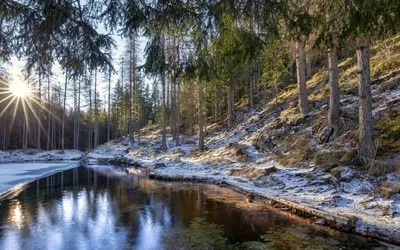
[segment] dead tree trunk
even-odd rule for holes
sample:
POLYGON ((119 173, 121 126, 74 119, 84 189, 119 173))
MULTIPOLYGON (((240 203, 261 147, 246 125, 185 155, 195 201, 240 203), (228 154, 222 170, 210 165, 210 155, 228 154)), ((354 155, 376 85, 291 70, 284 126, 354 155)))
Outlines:
POLYGON ((369 51, 369 44, 360 44, 357 49, 358 80, 359 98, 359 142, 358 151, 359 157, 365 164, 369 164, 373 157, 374 146, 373 142, 372 125, 372 100, 371 96, 370 75, 370 67, 369 62, 370 58, 369 51))

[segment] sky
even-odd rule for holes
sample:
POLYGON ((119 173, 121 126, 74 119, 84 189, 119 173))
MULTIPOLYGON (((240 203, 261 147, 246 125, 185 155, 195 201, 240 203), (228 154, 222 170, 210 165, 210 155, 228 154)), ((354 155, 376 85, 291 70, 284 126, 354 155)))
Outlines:
MULTIPOLYGON (((114 87, 119 77, 120 71, 120 59, 123 55, 125 48, 125 43, 123 39, 119 36, 115 35, 111 35, 115 42, 116 46, 113 50, 112 55, 114 63, 114 67, 117 72, 112 76, 111 81, 111 87, 114 87)), ((13 56, 10 63, 6 67, 11 78, 11 82, 16 81, 23 81, 22 74, 23 69, 25 63, 23 59, 19 60, 17 57, 13 56)), ((105 105, 108 99, 107 97, 108 93, 108 79, 104 79, 103 74, 98 74, 98 83, 100 95, 105 105)), ((138 46, 138 65, 142 64, 144 61, 144 51, 147 41, 147 37, 139 37, 137 42, 138 46)), ((65 77, 59 65, 56 63, 53 67, 53 72, 54 76, 53 79, 57 82, 64 84, 65 77)), ((72 98, 67 98, 67 107, 73 107, 73 102, 72 98)), ((101 33, 105 33, 105 31, 102 27, 97 30, 101 33)), ((145 84, 148 84, 148 80, 149 79, 145 80, 145 84)))

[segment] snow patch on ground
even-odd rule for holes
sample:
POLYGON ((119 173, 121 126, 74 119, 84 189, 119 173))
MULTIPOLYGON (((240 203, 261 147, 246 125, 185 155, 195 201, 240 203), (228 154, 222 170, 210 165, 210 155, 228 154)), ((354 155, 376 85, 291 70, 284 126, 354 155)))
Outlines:
POLYGON ((60 150, 42 151, 37 150, 33 149, 28 149, 26 150, 0 151, 0 163, 24 162, 38 162, 61 161, 66 161, 79 160, 83 156, 83 152, 76 150, 64 150, 64 153, 60 150))

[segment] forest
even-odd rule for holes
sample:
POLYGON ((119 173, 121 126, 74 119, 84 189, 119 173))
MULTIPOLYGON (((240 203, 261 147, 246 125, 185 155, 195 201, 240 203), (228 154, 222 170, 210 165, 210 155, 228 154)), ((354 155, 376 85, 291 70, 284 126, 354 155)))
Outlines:
POLYGON ((370 48, 375 42, 396 34, 399 22, 399 5, 397 1, 326 1, 322 0, 276 1, 145 1, 91 0, 84 3, 77 1, 18 1, 6 0, 1 2, 1 62, 6 63, 13 54, 25 60, 24 80, 30 85, 34 93, 26 98, 9 98, 7 70, 2 66, 2 150, 22 148, 53 149, 71 148, 85 150, 115 138, 128 135, 133 142, 140 133, 140 129, 149 124, 161 124, 163 135, 162 148, 166 150, 165 135, 167 125, 179 145, 179 134, 199 133, 199 148, 204 149, 204 130, 207 124, 214 123, 229 130, 234 126, 235 107, 237 100, 244 100, 251 111, 267 104, 279 108, 279 93, 290 83, 297 82, 299 112, 305 116, 312 111, 313 104, 309 99, 306 81, 313 75, 313 69, 324 67, 329 73, 329 110, 327 118, 334 135, 338 133, 340 116, 339 62, 348 56, 357 53, 359 100, 359 157, 367 161, 372 160, 374 149, 372 126, 370 48), (123 58, 112 58, 112 48, 116 45, 109 34, 117 34, 123 37, 126 46, 123 58), (144 63, 140 66, 137 62, 138 53, 136 41, 139 36, 148 37, 144 63), (109 78, 108 94, 105 100, 100 99, 97 81, 99 77, 109 78), (60 64, 65 78, 63 83, 52 78, 52 69, 55 63, 60 64), (118 80, 115 86, 111 86, 111 74, 117 74, 118 80), (99 33, 95 28, 103 25, 108 33, 99 33), (66 99, 72 100, 73 105, 66 107, 66 99), (145 75, 152 79, 144 84, 145 75))
POLYGON ((400 86, 400 1, 384 0, 0 0, 0 200, 10 194, 14 197, 0 206, 0 216, 8 225, 0 234, 0 248, 15 249, 18 244, 35 243, 38 250, 44 246, 36 227, 43 225, 46 234, 60 233, 62 246, 73 249, 84 243, 89 249, 114 247, 145 249, 227 249, 363 249, 400 244, 400 86), (15 185, 30 178, 31 182, 14 194, 15 185), (20 237, 27 241, 14 240, 22 227, 31 233, 20 237), (49 214, 58 219, 56 223, 42 219, 49 214), (100 232, 106 216, 108 233, 100 232), (21 77, 15 79, 15 70, 21 77))

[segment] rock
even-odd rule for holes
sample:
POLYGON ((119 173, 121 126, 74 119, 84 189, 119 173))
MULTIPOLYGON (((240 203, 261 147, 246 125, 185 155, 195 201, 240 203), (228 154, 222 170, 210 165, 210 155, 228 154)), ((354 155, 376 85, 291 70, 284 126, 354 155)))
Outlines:
POLYGON ((181 158, 180 157, 176 157, 173 159, 173 163, 179 164, 177 163, 182 163, 181 158))
POLYGON ((267 176, 268 175, 269 175, 277 171, 277 168, 274 166, 270 166, 272 167, 265 168, 264 170, 267 176))
POLYGON ((322 218, 320 218, 316 220, 315 223, 319 225, 326 225, 326 220, 322 218))
POLYGON ((156 163, 154 167, 154 169, 163 168, 167 166, 163 163, 156 163))
POLYGON ((321 144, 328 143, 330 141, 334 131, 333 127, 331 125, 327 125, 322 131, 319 139, 319 143, 321 144))

